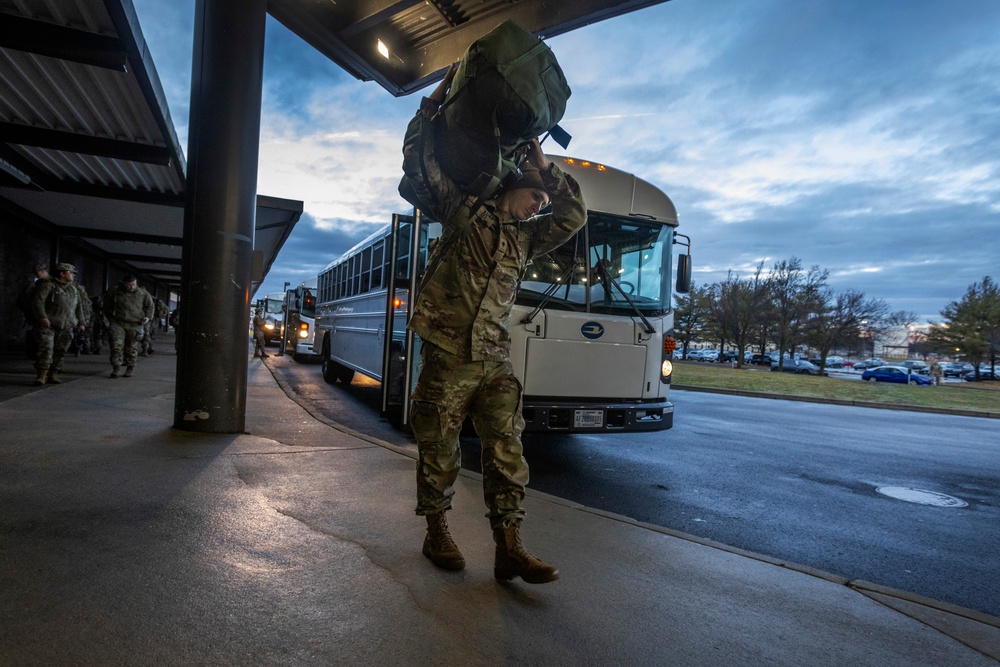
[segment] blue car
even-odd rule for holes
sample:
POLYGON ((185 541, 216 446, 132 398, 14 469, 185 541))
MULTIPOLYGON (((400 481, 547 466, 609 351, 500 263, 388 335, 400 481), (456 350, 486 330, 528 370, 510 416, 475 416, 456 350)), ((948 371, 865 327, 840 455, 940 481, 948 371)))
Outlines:
POLYGON ((907 368, 896 366, 881 366, 876 368, 866 369, 862 375, 862 380, 875 383, 880 382, 897 383, 915 385, 924 385, 928 386, 932 384, 932 379, 928 376, 910 372, 907 368))

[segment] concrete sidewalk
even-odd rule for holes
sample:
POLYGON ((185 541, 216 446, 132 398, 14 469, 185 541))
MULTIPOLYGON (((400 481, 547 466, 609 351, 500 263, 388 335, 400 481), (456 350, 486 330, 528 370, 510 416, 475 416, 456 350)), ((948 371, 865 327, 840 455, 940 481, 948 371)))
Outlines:
POLYGON ((549 585, 501 584, 492 578, 492 546, 478 475, 462 472, 450 524, 469 565, 459 574, 436 569, 419 553, 425 523, 413 514, 414 461, 407 451, 314 419, 286 395, 260 360, 250 364, 246 435, 197 434, 173 430, 174 355, 160 353, 139 362, 135 378, 109 380, 106 365, 74 380, 0 402, 0 578, 0 665, 761 665, 996 666, 1000 657, 1000 619, 759 557, 529 491, 524 536, 529 549, 560 567, 562 579, 549 585))

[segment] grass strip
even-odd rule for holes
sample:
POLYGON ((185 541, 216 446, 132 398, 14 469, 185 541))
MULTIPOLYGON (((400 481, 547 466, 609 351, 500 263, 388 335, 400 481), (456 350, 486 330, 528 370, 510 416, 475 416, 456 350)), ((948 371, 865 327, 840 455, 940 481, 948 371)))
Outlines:
POLYGON ((728 365, 692 362, 675 362, 672 384, 710 389, 714 388, 782 395, 895 404, 999 414, 1000 410, 1000 382, 948 383, 935 387, 863 382, 855 379, 802 375, 774 372, 756 367, 734 368, 728 365))

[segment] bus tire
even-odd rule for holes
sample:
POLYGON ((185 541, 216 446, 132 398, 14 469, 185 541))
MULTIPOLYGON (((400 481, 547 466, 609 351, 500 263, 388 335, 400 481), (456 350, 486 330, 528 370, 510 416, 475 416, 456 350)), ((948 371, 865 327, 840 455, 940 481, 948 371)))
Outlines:
POLYGON ((334 363, 338 381, 345 385, 350 385, 353 380, 355 374, 354 370, 345 367, 339 364, 334 363))
POLYGON ((334 364, 329 357, 329 350, 327 346, 324 346, 324 351, 322 359, 322 374, 325 381, 330 384, 336 384, 337 376, 334 364))

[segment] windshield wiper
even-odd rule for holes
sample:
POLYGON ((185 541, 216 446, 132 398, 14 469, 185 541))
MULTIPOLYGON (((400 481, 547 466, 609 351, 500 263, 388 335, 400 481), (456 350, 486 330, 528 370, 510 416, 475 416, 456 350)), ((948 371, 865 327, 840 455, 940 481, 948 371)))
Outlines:
POLYGON ((571 263, 557 281, 549 285, 542 294, 542 298, 538 305, 528 314, 522 319, 521 324, 528 324, 532 322, 534 318, 551 300, 559 288, 566 287, 573 273, 582 263, 577 260, 571 263))
POLYGON ((606 286, 609 283, 616 288, 635 313, 642 321, 645 325, 647 334, 654 334, 656 331, 652 324, 636 305, 607 268, 606 260, 598 260, 596 267, 596 271, 605 281, 605 290, 610 292, 610 288, 606 286))

